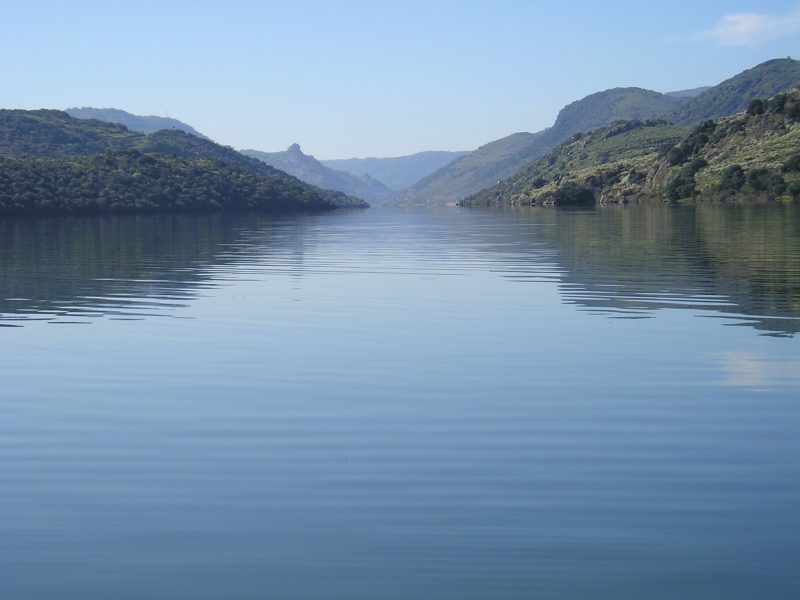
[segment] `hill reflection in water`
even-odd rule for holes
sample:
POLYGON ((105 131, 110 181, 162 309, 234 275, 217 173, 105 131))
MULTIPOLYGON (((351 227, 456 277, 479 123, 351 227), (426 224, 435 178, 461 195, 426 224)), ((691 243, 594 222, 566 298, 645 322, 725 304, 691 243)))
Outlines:
POLYGON ((514 281, 555 284, 563 302, 611 318, 645 318, 664 308, 685 309, 751 326, 772 335, 791 335, 800 331, 800 206, 711 206, 681 208, 662 206, 605 207, 586 211, 537 208, 515 211, 444 211, 345 213, 333 215, 274 218, 255 216, 127 216, 49 219, 9 219, 0 221, 0 324, 10 326, 36 319, 57 323, 90 322, 92 318, 139 319, 160 316, 176 317, 198 297, 251 269, 254 276, 276 271, 302 277, 321 272, 410 269, 457 273, 488 269, 514 281), (404 258, 431 260, 403 266, 404 258))

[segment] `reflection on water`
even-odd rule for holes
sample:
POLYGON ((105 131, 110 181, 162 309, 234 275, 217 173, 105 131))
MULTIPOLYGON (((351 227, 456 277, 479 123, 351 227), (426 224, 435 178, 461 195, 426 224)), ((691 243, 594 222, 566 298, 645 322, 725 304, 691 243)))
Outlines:
POLYGON ((739 386, 752 389, 767 389, 779 382, 800 390, 800 359, 760 356, 752 352, 740 351, 738 352, 723 352, 716 357, 719 362, 719 369, 723 375, 723 383, 727 385, 739 386))
POLYGON ((557 599, 794 598, 800 589, 800 336, 800 214, 794 206, 672 208, 657 206, 565 211, 374 210, 276 218, 257 216, 167 216, 0 220, 0 388, 0 598, 33 600, 278 598, 309 599, 557 599))
POLYGON ((737 315, 735 322, 775 334, 794 334, 800 330, 800 206, 721 206, 702 205, 694 208, 650 207, 605 207, 600 210, 552 210, 543 208, 506 212, 412 215, 389 222, 379 216, 366 220, 295 218, 234 217, 215 215, 0 220, 0 324, 36 319, 54 322, 85 321, 87 317, 142 318, 159 315, 175 316, 207 287, 222 284, 228 272, 290 270, 300 277, 323 271, 391 269, 409 252, 426 253, 436 260, 437 272, 459 273, 487 267, 517 282, 556 282, 563 301, 609 317, 628 318, 648 317, 661 308, 689 309, 711 318, 723 313, 737 315), (326 263, 322 255, 337 248, 352 236, 362 237, 351 260, 326 263), (314 247, 314 262, 304 265, 305 247, 314 247), (379 239, 369 248, 373 225, 379 239), (401 251, 395 258, 384 254, 401 251))

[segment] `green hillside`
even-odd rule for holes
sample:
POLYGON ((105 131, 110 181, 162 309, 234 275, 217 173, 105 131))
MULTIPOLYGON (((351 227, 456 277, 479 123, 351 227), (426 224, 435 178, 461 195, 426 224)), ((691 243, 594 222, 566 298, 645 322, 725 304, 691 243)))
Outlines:
POLYGON ((176 119, 167 117, 135 115, 119 109, 107 108, 77 107, 66 109, 66 113, 73 117, 81 119, 94 119, 106 122, 115 123, 123 125, 132 131, 148 134, 161 130, 179 130, 200 138, 207 138, 191 126, 176 119))
MULTIPOLYGON (((624 121, 588 134, 576 133, 572 139, 547 155, 530 164, 514 176, 487 188, 461 202, 462 205, 529 204, 552 202, 559 198, 558 194, 571 189, 573 183, 583 184, 588 180, 603 181, 607 186, 620 170, 638 173, 643 177, 664 145, 678 143, 689 130, 661 121, 624 121)), ((626 191, 623 186, 619 191, 623 195, 626 191)))
POLYGON ((429 176, 402 193, 403 198, 408 202, 438 203, 452 201, 471 195, 512 175, 529 163, 553 149, 576 133, 599 127, 621 119, 652 119, 685 102, 686 98, 677 98, 639 88, 614 88, 588 96, 565 107, 561 110, 553 127, 537 133, 518 133, 487 144, 429 176))
POLYGON ((406 201, 419 203, 444 202, 466 197, 513 175, 528 164, 557 147, 576 133, 590 131, 620 120, 646 120, 661 119, 685 126, 692 126, 710 118, 734 114, 745 109, 754 98, 772 96, 800 85, 800 62, 790 59, 774 59, 758 65, 708 89, 701 88, 663 94, 639 88, 615 88, 587 96, 564 107, 552 127, 535 134, 520 133, 486 144, 474 152, 450 164, 414 185, 402 194, 406 201))
POLYGON ((148 135, 130 131, 122 125, 74 118, 61 111, 0 110, 0 156, 3 160, 0 212, 12 212, 228 209, 252 208, 279 210, 302 210, 351 206, 366 206, 364 202, 340 193, 311 186, 262 162, 245 156, 232 149, 178 130, 164 130, 148 135), (216 196, 226 190, 231 193, 231 199, 220 201, 216 196), (138 200, 131 195, 135 192, 141 196, 138 200), (194 181, 182 181, 191 175, 194 181))
POLYGON ((663 122, 622 122, 586 135, 579 135, 514 176, 463 200, 463 206, 494 205, 575 204, 651 199, 676 201, 757 199, 761 200, 800 198, 800 91, 796 90, 767 100, 754 100, 746 112, 705 122, 691 131, 663 122))
POLYGON ((562 140, 578 132, 587 132, 620 120, 641 120, 654 119, 684 104, 686 99, 671 96, 640 88, 614 88, 587 96, 564 107, 559 113, 552 130, 554 136, 562 140))
POLYGON ((676 123, 684 125, 695 125, 705 120, 731 115, 745 110, 751 101, 757 98, 767 98, 779 93, 800 86, 800 61, 785 58, 770 60, 742 72, 707 90, 689 101, 683 106, 667 114, 666 118, 676 123))

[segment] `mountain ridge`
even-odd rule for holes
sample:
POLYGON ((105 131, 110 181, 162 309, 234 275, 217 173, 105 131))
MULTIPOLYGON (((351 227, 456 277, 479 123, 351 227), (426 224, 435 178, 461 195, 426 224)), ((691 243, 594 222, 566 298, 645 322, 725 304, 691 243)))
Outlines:
POLYGON ((349 173, 332 169, 310 155, 303 154, 299 144, 295 143, 282 152, 265 152, 249 149, 240 151, 244 155, 263 162, 273 167, 288 173, 307 183, 323 188, 342 192, 357 197, 363 198, 372 203, 379 203, 387 199, 391 193, 388 187, 378 180, 367 177, 358 177, 349 173))
POLYGON ((203 139, 210 139, 189 125, 177 119, 152 115, 145 116, 133 114, 120 109, 114 108, 74 107, 63 110, 70 116, 81 119, 94 119, 106 122, 117 123, 123 125, 132 131, 148 134, 165 129, 172 129, 179 130, 203 139))
POLYGON ((551 153, 537 160, 514 176, 463 200, 461 206, 556 204, 593 204, 597 202, 623 202, 650 199, 683 202, 699 200, 800 200, 800 88, 768 98, 752 100, 745 112, 704 121, 692 130, 662 121, 642 122, 622 122, 585 134, 578 134, 551 153))
POLYGON ((319 161, 324 165, 334 169, 347 172, 358 177, 367 175, 382 182, 393 192, 397 192, 406 188, 457 159, 470 153, 470 151, 424 151, 408 155, 393 157, 373 157, 342 159, 328 159, 319 161))
POLYGON ((641 88, 630 87, 626 88, 613 88, 591 94, 562 108, 553 126, 535 133, 521 132, 491 142, 434 173, 403 192, 404 201, 412 203, 432 203, 450 202, 463 198, 514 174, 527 164, 556 147, 575 133, 623 118, 654 118, 663 113, 666 108, 676 106, 685 100, 641 88))
POLYGON ((641 88, 614 88, 593 94, 564 106, 552 127, 533 134, 525 132, 499 139, 484 145, 472 153, 446 166, 401 193, 406 203, 436 203, 451 202, 468 197, 511 176, 533 161, 556 148, 573 134, 610 124, 617 119, 665 119, 681 125, 695 125, 716 112, 722 112, 724 116, 743 110, 756 95, 763 97, 800 85, 800 61, 789 59, 773 59, 759 64, 697 94, 698 89, 678 91, 679 96, 655 92, 641 88), (520 136, 527 136, 528 145, 519 145, 520 136))

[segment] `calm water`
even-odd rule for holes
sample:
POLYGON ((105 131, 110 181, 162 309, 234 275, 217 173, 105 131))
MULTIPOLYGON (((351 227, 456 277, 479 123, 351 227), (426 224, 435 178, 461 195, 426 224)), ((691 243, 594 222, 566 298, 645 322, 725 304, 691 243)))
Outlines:
POLYGON ((711 207, 676 209, 658 206, 572 211, 364 211, 280 219, 230 216, 0 220, 0 598, 14 599, 215 599, 800 598, 800 210, 796 207, 711 207))

